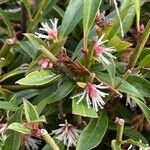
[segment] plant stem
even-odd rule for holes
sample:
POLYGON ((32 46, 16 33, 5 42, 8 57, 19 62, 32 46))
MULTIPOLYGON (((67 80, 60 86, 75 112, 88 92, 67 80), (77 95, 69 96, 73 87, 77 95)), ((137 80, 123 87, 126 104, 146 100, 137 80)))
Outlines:
POLYGON ((95 43, 96 45, 96 40, 94 39, 91 44, 88 51, 86 63, 87 68, 90 68, 92 59, 94 53, 95 43))
POLYGON ((43 138, 50 148, 50 149, 55 150, 60 150, 59 147, 58 147, 53 139, 48 133, 45 129, 41 129, 41 133, 43 137, 43 138))
POLYGON ((42 53, 48 57, 54 64, 57 64, 58 59, 49 51, 45 48, 43 47, 40 48, 42 49, 39 49, 42 53))
POLYGON ((117 145, 121 146, 122 139, 124 127, 124 119, 119 118, 117 117, 115 121, 116 125, 117 123, 117 128, 116 141, 117 145))
POLYGON ((138 40, 137 45, 133 54, 130 60, 129 64, 129 68, 133 68, 136 64, 139 57, 145 45, 150 34, 150 19, 149 22, 148 22, 144 32, 140 39, 138 40))

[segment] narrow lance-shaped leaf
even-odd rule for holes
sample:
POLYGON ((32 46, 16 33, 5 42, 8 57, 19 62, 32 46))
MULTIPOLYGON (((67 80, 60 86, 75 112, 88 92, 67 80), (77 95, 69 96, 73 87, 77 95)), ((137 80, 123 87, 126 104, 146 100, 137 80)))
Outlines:
POLYGON ((139 99, 134 96, 131 96, 132 100, 136 103, 137 103, 140 108, 144 114, 149 124, 150 124, 150 114, 149 116, 150 112, 150 108, 147 106, 145 105, 147 104, 145 104, 139 99))
MULTIPOLYGON (((21 133, 16 132, 16 130, 12 131, 14 130, 10 131, 10 134, 7 138, 5 142, 5 145, 3 147, 4 150, 11 150, 9 149, 14 150, 19 150, 21 141, 21 133)), ((10 118, 9 124, 14 123, 14 122, 21 123, 22 121, 23 107, 21 106, 15 113, 11 119, 10 118)))
POLYGON ((10 23, 9 19, 3 10, 0 8, 0 15, 3 19, 3 20, 7 27, 9 35, 12 37, 13 37, 13 29, 10 23))
POLYGON ((83 7, 84 5, 83 18, 83 29, 85 34, 87 35, 89 32, 94 22, 99 6, 100 8, 101 0, 84 0, 84 4, 83 7))
POLYGON ((79 22, 82 18, 83 4, 83 0, 71 0, 69 3, 69 4, 65 13, 64 16, 60 29, 59 35, 62 39, 62 37, 66 37, 68 34, 72 32, 74 28, 79 22))
POLYGON ((85 127, 80 136, 79 139, 76 150, 91 150, 91 149, 96 147, 102 140, 107 130, 108 124, 108 118, 106 114, 107 113, 101 113, 98 119, 95 119, 91 120, 89 124, 85 127))
POLYGON ((24 5, 28 14, 30 19, 32 19, 31 8, 31 6, 29 5, 31 5, 29 1, 30 0, 23 0, 22 2, 24 5))
POLYGON ((101 0, 82 0, 84 1, 83 8, 83 24, 84 40, 84 48, 87 49, 88 34, 94 22, 96 15, 101 3, 101 0))
POLYGON ((57 101, 61 100, 67 96, 74 88, 75 84, 72 80, 64 80, 59 87, 54 93, 49 95, 48 97, 41 101, 39 103, 37 107, 38 113, 40 114, 47 104, 51 104, 57 101))

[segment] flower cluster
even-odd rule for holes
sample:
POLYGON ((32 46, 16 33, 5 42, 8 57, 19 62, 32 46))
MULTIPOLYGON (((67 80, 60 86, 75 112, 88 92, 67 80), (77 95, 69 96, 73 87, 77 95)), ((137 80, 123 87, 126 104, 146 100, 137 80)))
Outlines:
POLYGON ((99 60, 106 64, 110 64, 109 60, 107 58, 115 59, 116 57, 111 54, 112 50, 113 51, 115 50, 112 48, 107 48, 103 46, 104 43, 108 41, 109 40, 102 41, 104 37, 104 35, 102 35, 97 41, 95 45, 95 53, 99 60))
POLYGON ((57 39, 58 29, 57 30, 58 19, 56 18, 55 17, 54 22, 51 18, 50 21, 52 25, 52 29, 51 27, 49 27, 48 23, 43 23, 45 22, 41 23, 41 24, 42 27, 41 27, 38 29, 47 33, 47 35, 40 33, 35 32, 36 36, 37 34, 39 38, 47 39, 50 40, 57 39))
POLYGON ((98 105, 102 110, 105 103, 103 99, 106 95, 109 95, 106 93, 99 90, 103 89, 107 89, 109 87, 102 84, 96 85, 89 82, 89 84, 88 82, 83 92, 73 97, 80 97, 77 103, 77 104, 81 102, 82 100, 86 99, 86 102, 88 106, 89 109, 92 104, 94 110, 97 112, 98 110, 98 105))
POLYGON ((70 148, 68 147, 76 146, 77 142, 79 138, 79 134, 81 133, 81 130, 76 129, 75 127, 67 122, 67 121, 66 119, 64 124, 59 124, 60 128, 52 131, 52 135, 53 134, 57 135, 54 137, 60 141, 63 141, 64 145, 68 146, 67 147, 67 150, 70 148))
POLYGON ((27 150, 38 150, 39 148, 40 143, 41 145, 41 140, 30 137, 32 136, 28 136, 25 138, 24 139, 25 146, 27 150))

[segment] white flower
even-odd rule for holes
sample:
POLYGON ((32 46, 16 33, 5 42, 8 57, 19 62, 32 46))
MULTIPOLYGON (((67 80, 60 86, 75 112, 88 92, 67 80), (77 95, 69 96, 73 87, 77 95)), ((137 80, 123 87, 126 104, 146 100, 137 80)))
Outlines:
POLYGON ((108 95, 108 94, 101 91, 99 90, 103 89, 107 89, 109 87, 102 84, 98 85, 96 85, 91 83, 87 83, 87 85, 82 93, 79 94, 73 97, 80 97, 77 103, 77 104, 81 102, 84 98, 86 98, 86 102, 88 106, 89 109, 91 104, 92 105, 94 110, 97 112, 98 110, 98 105, 102 110, 103 108, 103 107, 105 104, 104 100, 101 98, 104 97, 107 95, 108 95))
POLYGON ((126 106, 128 106, 129 105, 131 109, 135 108, 137 106, 135 102, 134 102, 129 94, 127 94, 126 101, 126 106))
POLYGON ((104 47, 104 45, 103 44, 109 40, 102 41, 102 40, 104 37, 104 35, 102 35, 97 41, 95 45, 95 53, 97 57, 98 57, 100 61, 104 62, 106 64, 110 64, 109 60, 106 58, 110 58, 115 59, 117 58, 110 53, 113 51, 115 50, 112 48, 108 48, 104 47))
POLYGON ((44 31, 48 34, 47 35, 40 33, 35 32, 36 35, 39 35, 37 36, 44 39, 53 40, 51 39, 56 39, 57 38, 58 30, 57 28, 58 20, 56 17, 53 22, 50 18, 51 25, 52 23, 52 28, 49 27, 48 23, 45 22, 44 24, 44 22, 40 24, 43 26, 38 29, 44 31))
POLYGON ((68 150, 70 148, 68 147, 75 146, 76 146, 77 142, 79 138, 79 134, 81 133, 81 130, 76 129, 73 125, 69 124, 65 119, 65 123, 63 124, 59 124, 60 128, 55 130, 52 130, 52 134, 55 134, 56 136, 55 138, 59 140, 59 141, 63 141, 64 145, 66 145, 68 150))
POLYGON ((31 136, 27 137, 25 139, 25 146, 27 150, 38 150, 39 148, 40 143, 41 145, 41 140, 32 138, 31 136))

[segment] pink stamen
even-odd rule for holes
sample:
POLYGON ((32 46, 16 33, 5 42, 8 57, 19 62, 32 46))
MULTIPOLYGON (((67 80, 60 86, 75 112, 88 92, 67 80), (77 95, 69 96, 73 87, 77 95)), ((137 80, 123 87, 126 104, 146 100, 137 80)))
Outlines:
POLYGON ((96 89, 93 85, 94 84, 88 83, 86 89, 86 90, 90 97, 96 97, 97 94, 96 89))
POLYGON ((48 32, 48 36, 51 38, 56 38, 57 36, 57 31, 53 30, 48 32))
POLYGON ((96 55, 102 54, 104 51, 105 50, 104 47, 103 47, 100 45, 96 43, 95 47, 95 51, 96 55))

